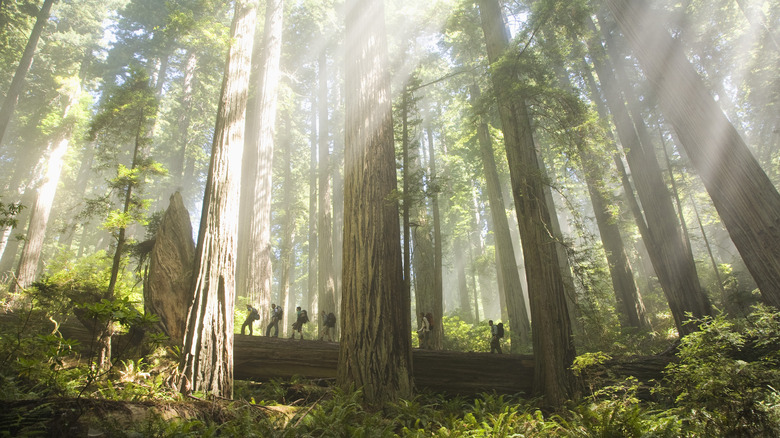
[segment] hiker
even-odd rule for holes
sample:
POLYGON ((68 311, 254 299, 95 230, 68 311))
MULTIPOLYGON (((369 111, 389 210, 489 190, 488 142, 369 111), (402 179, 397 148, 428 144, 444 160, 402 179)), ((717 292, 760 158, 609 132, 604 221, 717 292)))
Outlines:
POLYGON ((333 341, 331 333, 331 329, 335 328, 336 321, 336 317, 333 312, 327 313, 324 310, 322 311, 324 331, 319 340, 324 340, 324 337, 327 335, 329 341, 331 342, 333 341))
POLYGON ((420 315, 420 325, 417 330, 419 341, 420 348, 428 348, 428 340, 429 334, 431 329, 430 318, 421 312, 420 315))
POLYGON ((488 323, 491 330, 491 342, 490 340, 491 353, 497 352, 498 354, 502 354, 502 349, 500 343, 500 338, 502 338, 504 334, 503 331, 503 323, 499 323, 498 325, 494 325, 491 319, 488 323))
POLYGON ((295 339, 295 332, 297 331, 300 336, 300 339, 304 339, 301 332, 303 323, 309 323, 309 319, 306 310, 302 310, 300 306, 296 307, 296 313, 297 315, 296 322, 292 323, 293 331, 291 339, 295 339))
POLYGON ((270 337, 270 331, 273 326, 274 329, 274 337, 278 337, 278 325, 281 319, 282 313, 281 306, 275 304, 271 304, 271 322, 267 326, 265 335, 270 337))
POLYGON ((241 330, 241 334, 244 335, 245 329, 248 325, 249 329, 249 335, 252 336, 253 334, 253 322, 260 319, 259 312, 255 308, 248 304, 246 305, 247 311, 247 316, 242 326, 241 330))

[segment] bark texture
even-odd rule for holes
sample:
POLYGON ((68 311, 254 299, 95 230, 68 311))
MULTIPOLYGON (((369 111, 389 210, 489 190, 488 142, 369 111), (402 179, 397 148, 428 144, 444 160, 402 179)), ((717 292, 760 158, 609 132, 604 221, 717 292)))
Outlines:
POLYGON ((345 82, 347 86, 345 97, 346 118, 343 285, 341 315, 350 315, 341 319, 342 340, 338 368, 338 384, 343 387, 355 386, 363 388, 364 400, 371 405, 380 405, 385 402, 411 396, 413 384, 411 351, 409 297, 404 294, 398 204, 389 197, 396 188, 396 173, 389 72, 383 2, 376 0, 348 0, 346 4, 346 39, 349 43, 346 53, 345 82))
POLYGON ((193 285, 193 299, 190 305, 180 370, 181 374, 180 390, 184 393, 202 391, 228 398, 233 396, 233 348, 235 284, 235 258, 237 250, 238 181, 236 176, 240 175, 251 52, 257 11, 255 1, 240 1, 236 1, 236 10, 231 30, 232 43, 228 53, 217 116, 208 177, 204 197, 195 262, 193 285))
POLYGON ((184 205, 180 192, 175 192, 170 198, 170 203, 160 223, 149 259, 149 271, 144 283, 144 302, 145 312, 155 314, 160 318, 159 327, 175 344, 182 344, 186 327, 187 307, 192 301, 192 278, 195 253, 195 245, 192 239, 192 229, 189 214, 184 205))
POLYGON ((497 0, 479 0, 479 7, 482 26, 487 45, 488 58, 493 67, 491 77, 496 94, 506 149, 526 268, 533 333, 533 348, 536 367, 534 382, 535 392, 543 395, 546 405, 561 406, 572 397, 575 387, 575 380, 570 368, 575 356, 571 327, 568 315, 564 284, 553 237, 550 233, 551 225, 550 210, 546 202, 543 175, 533 139, 529 115, 522 96, 509 96, 506 91, 513 81, 518 80, 514 69, 500 69, 496 63, 502 58, 509 44, 509 35, 503 20, 500 5, 497 0))

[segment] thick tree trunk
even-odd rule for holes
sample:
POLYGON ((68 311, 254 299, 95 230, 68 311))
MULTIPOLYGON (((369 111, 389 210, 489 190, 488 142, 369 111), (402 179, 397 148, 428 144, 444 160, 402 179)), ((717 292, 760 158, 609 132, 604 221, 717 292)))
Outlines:
POLYGON ((240 175, 248 80, 257 9, 255 1, 240 1, 236 1, 236 11, 231 30, 231 44, 225 69, 217 117, 208 177, 204 197, 195 262, 193 285, 193 301, 190 305, 180 370, 181 374, 180 390, 184 393, 202 391, 229 398, 233 396, 233 348, 235 284, 235 259, 237 251, 238 179, 240 175))
MULTIPOLYGON (((331 200, 329 136, 328 109, 327 56, 323 48, 318 61, 319 95, 318 101, 319 125, 318 136, 319 152, 318 235, 319 239, 318 252, 318 309, 311 308, 312 314, 319 316, 321 310, 326 314, 333 312, 337 314, 334 278, 333 274, 332 225, 332 207, 331 200)), ((320 331, 324 330, 324 318, 318 318, 320 331)))
POLYGON ((43 4, 39 12, 31 33, 8 90, 0 110, 0 143, 1 143, 13 114, 20 95, 23 89, 24 81, 27 74, 32 64, 35 51, 39 40, 45 26, 49 20, 50 12, 54 0, 44 0, 43 4))
POLYGON ((396 188, 396 173, 391 102, 383 3, 377 0, 349 0, 346 4, 346 40, 350 41, 345 58, 347 62, 345 83, 350 84, 345 96, 346 122, 343 293, 341 315, 350 315, 341 319, 342 338, 338 367, 338 384, 346 389, 353 385, 363 388, 364 401, 371 405, 380 405, 385 402, 411 396, 413 387, 410 328, 409 297, 404 290, 397 202, 391 201, 390 196, 396 188))
MULTIPOLYGON (((477 132, 488 195, 490 210, 493 221, 497 258, 500 262, 500 281, 505 292, 510 327, 511 351, 517 353, 520 349, 530 345, 530 333, 531 327, 524 295, 523 288, 518 271, 507 218, 491 139, 486 122, 480 116, 477 122, 477 132)), ((471 92, 474 107, 478 103, 480 92, 476 85, 472 85, 471 92)))
POLYGON ((750 152, 743 140, 719 108, 679 46, 655 19, 649 5, 640 2, 608 0, 609 9, 615 16, 621 29, 634 51, 646 75, 653 86, 666 118, 673 126, 688 156, 702 179, 724 224, 758 286, 765 302, 780 308, 780 195, 750 152))
MULTIPOLYGON (((529 116, 523 99, 506 95, 506 90, 516 78, 504 71, 493 71, 491 76, 497 97, 519 225, 526 267, 533 332, 534 357, 536 362, 534 385, 536 392, 543 395, 546 403, 551 406, 562 406, 575 392, 575 380, 570 368, 575 356, 571 327, 568 316, 564 286, 553 237, 549 232, 551 221, 549 208, 546 202, 540 164, 534 144, 529 116)), ((479 10, 486 41, 489 61, 496 69, 509 44, 509 35, 503 21, 499 3, 495 0, 479 0, 479 10)))

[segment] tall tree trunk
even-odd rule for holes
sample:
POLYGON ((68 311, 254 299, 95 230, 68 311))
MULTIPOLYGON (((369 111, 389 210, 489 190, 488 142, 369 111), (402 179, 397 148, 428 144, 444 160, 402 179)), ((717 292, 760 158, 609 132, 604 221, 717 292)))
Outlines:
POLYGON ((346 4, 346 40, 350 41, 345 57, 347 61, 345 83, 350 84, 345 97, 346 121, 343 293, 341 315, 351 315, 341 319, 342 338, 339 351, 337 382, 343 388, 362 386, 364 401, 371 405, 380 405, 385 402, 411 396, 413 389, 413 376, 411 355, 409 297, 404 290, 397 202, 390 201, 390 196, 396 189, 396 172, 390 88, 383 2, 376 0, 348 0, 346 4))
MULTIPOLYGON (((504 288, 510 327, 511 351, 517 353, 521 348, 529 346, 531 325, 529 318, 522 285, 518 271, 507 218, 491 139, 487 124, 480 114, 477 121, 477 133, 486 184, 491 215, 493 220, 497 258, 500 262, 500 282, 504 288)), ((476 85, 471 85, 472 106, 476 107, 479 101, 480 91, 476 85)))
MULTIPOLYGON (((283 204, 284 214, 282 222, 282 232, 280 250, 280 272, 279 276, 280 290, 280 296, 279 303, 285 311, 283 315, 287 316, 292 313, 292 309, 288 314, 287 309, 294 308, 291 286, 291 278, 295 263, 295 250, 294 252, 297 209, 294 204, 295 184, 292 173, 292 153, 293 143, 289 137, 285 135, 282 140, 283 163, 285 163, 283 179, 283 191, 284 195, 283 204)), ((291 128, 289 113, 284 116, 285 133, 290 132, 291 128)), ((287 324, 282 322, 281 336, 286 337, 287 324)))
MULTIPOLYGON (((603 91, 629 164, 643 211, 634 211, 654 268, 666 297, 680 336, 695 330, 694 325, 686 324, 688 312, 696 318, 711 314, 711 307, 699 284, 694 263, 688 246, 681 233, 668 190, 665 184, 652 146, 643 143, 636 129, 645 130, 642 120, 633 120, 619 89, 618 79, 607 62, 606 56, 600 42, 592 37, 588 39, 588 48, 602 84, 603 91)), ((592 29, 595 33, 595 25, 590 23, 592 29)))
MULTIPOLYGON (((331 200, 329 136, 328 109, 328 86, 326 49, 320 52, 318 63, 319 91, 318 105, 319 109, 319 127, 318 131, 319 145, 319 186, 318 209, 318 235, 319 239, 318 252, 318 290, 319 294, 318 309, 312 309, 314 315, 319 315, 321 310, 327 314, 331 312, 336 313, 336 301, 333 271, 332 228, 332 207, 331 200)), ((324 331, 324 318, 318 318, 320 331, 324 331)))
POLYGON ((454 267, 456 279, 458 301, 461 315, 466 323, 475 323, 479 322, 474 317, 469 296, 466 272, 468 264, 466 246, 469 242, 461 237, 456 237, 454 244, 454 267))
MULTIPOLYGON (((317 226, 317 202, 318 198, 317 177, 317 159, 318 155, 317 134, 317 94, 316 87, 312 87, 316 89, 312 93, 311 108, 310 163, 309 173, 308 238, 308 276, 307 274, 308 281, 306 291, 302 300, 311 309, 312 299, 315 299, 318 283, 317 279, 318 275, 317 264, 318 243, 317 226)), ((292 314, 294 306, 286 310, 288 314, 292 314)))
POLYGON ((73 123, 67 119, 70 107, 78 99, 78 93, 74 92, 69 98, 69 102, 64 111, 63 120, 66 126, 61 127, 52 139, 46 170, 41 184, 38 188, 35 201, 32 206, 26 239, 21 253, 16 275, 16 282, 11 285, 10 291, 14 292, 17 287, 25 289, 35 280, 44 239, 48 225, 50 215, 66 154, 68 150, 73 129, 73 123))
POLYGON ((402 205, 403 249, 403 273, 405 294, 411 297, 411 225, 410 221, 411 211, 411 186, 410 182, 412 177, 410 168, 412 163, 412 159, 410 155, 408 116, 410 90, 405 89, 402 95, 401 112, 402 122, 402 167, 403 171, 402 178, 402 190, 403 194, 402 205))
MULTIPOLYGON (((114 292, 118 279, 121 263, 122 255, 126 241, 126 227, 121 227, 118 232, 116 247, 113 258, 109 284, 107 290, 107 295, 111 300, 114 296, 114 292)), ((143 151, 144 145, 148 139, 144 137, 145 116, 142 112, 139 116, 137 123, 133 154, 131 165, 131 172, 139 166, 141 159, 146 157, 143 151)), ((130 210, 133 196, 133 190, 137 184, 130 180, 125 189, 123 207, 123 214, 127 215, 130 210)))
POLYGON ((633 1, 608 0, 607 5, 616 18, 623 33, 628 40, 656 94, 667 121, 673 126, 689 158, 702 179, 724 224, 758 286, 765 302, 780 308, 780 211, 780 195, 751 153, 743 140, 719 108, 679 46, 655 19, 648 5, 633 1))
POLYGON ((248 184, 248 192, 244 197, 244 218, 249 221, 248 235, 241 239, 242 245, 246 245, 246 259, 241 259, 242 265, 239 287, 257 307, 261 316, 261 326, 265 325, 269 319, 273 270, 271 263, 271 219, 272 171, 277 100, 280 72, 283 19, 283 0, 268 0, 266 4, 265 26, 263 32, 262 63, 255 87, 254 107, 250 112, 256 119, 250 124, 256 131, 245 144, 247 159, 247 164, 250 174, 242 177, 243 183, 248 184))
POLYGON ((193 301, 190 306, 180 371, 181 379, 179 387, 182 392, 201 391, 228 398, 233 396, 233 352, 235 288, 235 257, 237 252, 238 178, 240 174, 248 81, 257 8, 255 2, 238 0, 231 30, 231 43, 225 70, 217 116, 208 177, 204 196, 196 255, 193 284, 193 301))
POLYGON ((173 145, 177 148, 176 155, 172 160, 170 173, 173 179, 173 184, 177 191, 182 191, 185 184, 183 179, 189 133, 193 95, 193 85, 198 58, 195 50, 190 49, 187 54, 182 87, 181 104, 177 118, 177 126, 173 129, 172 140, 173 145))
POLYGON ((443 280, 442 276, 443 248, 440 213, 437 187, 439 186, 434 147, 433 132, 432 128, 428 126, 427 130, 430 170, 430 184, 434 189, 431 196, 431 204, 433 224, 433 241, 434 245, 433 276, 433 306, 432 311, 435 326, 441 328, 432 332, 431 339, 431 348, 439 350, 443 348, 444 334, 442 329, 443 303, 443 280))
MULTIPOLYGON (((534 384, 535 391, 544 396, 545 403, 551 406, 561 406, 570 399, 575 389, 575 380, 570 368, 575 356, 571 327, 568 316, 564 286, 553 237, 549 232, 551 222, 549 209, 545 199, 544 184, 540 176, 541 168, 534 144, 529 116, 523 99, 509 96, 503 91, 512 85, 501 80, 518 80, 505 72, 493 71, 491 76, 496 93, 506 148, 526 267, 532 320, 535 369, 534 384)), ((490 62, 495 68, 509 46, 509 36, 503 20, 499 3, 495 0, 480 0, 478 4, 490 62)))
POLYGON ((22 55, 0 110, 0 144, 1 144, 9 123, 12 117, 20 95, 23 90, 24 80, 32 64, 35 51, 39 40, 45 26, 49 19, 51 7, 55 0, 45 0, 39 12, 29 38, 22 55))

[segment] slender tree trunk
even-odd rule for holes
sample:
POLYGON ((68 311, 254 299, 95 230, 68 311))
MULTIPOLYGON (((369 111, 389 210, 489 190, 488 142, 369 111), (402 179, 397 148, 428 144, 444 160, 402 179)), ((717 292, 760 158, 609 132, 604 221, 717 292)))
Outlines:
MULTIPOLYGON (((491 76, 496 93, 502 125, 525 260, 533 326, 533 339, 535 368, 534 387, 536 392, 543 395, 546 403, 551 406, 562 406, 575 392, 575 380, 570 368, 575 356, 575 352, 566 303, 565 291, 555 247, 554 239, 549 232, 551 222, 550 213, 545 197, 540 165, 533 139, 529 116, 523 99, 511 98, 504 92, 510 85, 501 81, 511 79, 505 72, 493 71, 491 76)), ((490 63, 497 68, 497 63, 509 47, 509 35, 503 21, 499 3, 495 0, 479 0, 479 8, 490 63)))
MULTIPOLYGON (((444 334, 442 329, 443 303, 443 286, 442 269, 443 257, 441 224, 438 195, 438 191, 434 189, 432 194, 431 204, 433 224, 433 241, 434 245, 433 274, 433 305, 432 309, 434 324, 440 329, 433 332, 430 337, 431 343, 430 347, 434 349, 439 350, 443 348, 444 334)), ((430 170, 430 185, 435 188, 439 186, 434 147, 433 130, 429 126, 427 130, 430 170)))
MULTIPOLYGON (((311 300, 315 299, 318 283, 317 256, 318 252, 317 211, 318 190, 317 185, 317 159, 318 155, 317 134, 317 91, 312 91, 311 108, 310 166, 309 173, 309 191, 308 244, 308 280, 306 292, 301 302, 308 304, 311 310, 311 300)), ((294 306, 287 310, 287 314, 292 314, 294 306)))
MULTIPOLYGON (((528 311, 523 292, 523 288, 518 271, 502 194, 498 174, 491 137, 486 123, 480 115, 477 122, 477 132, 485 178, 491 215, 493 220, 497 258, 500 262, 500 282, 505 292, 510 327, 509 336, 511 340, 511 351, 517 353, 521 348, 529 346, 531 325, 528 316, 528 311)), ((481 92, 476 85, 471 85, 472 106, 476 106, 481 92)))
POLYGON ((189 128, 191 120, 191 112, 193 96, 193 83, 198 60, 195 50, 189 50, 187 54, 182 88, 181 105, 177 118, 177 125, 173 130, 173 137, 172 142, 177 149, 176 154, 172 161, 170 173, 174 181, 174 185, 177 191, 182 191, 185 185, 184 180, 184 170, 187 152, 188 138, 189 128))
POLYGON ((337 382, 342 388, 362 387, 364 400, 371 406, 411 396, 413 388, 412 360, 411 356, 409 298, 403 286, 403 273, 397 202, 388 199, 396 189, 396 172, 391 102, 383 3, 377 0, 347 0, 346 5, 346 40, 350 41, 345 58, 347 62, 345 83, 350 84, 345 97, 346 118, 344 258, 343 278, 344 284, 341 315, 350 315, 341 319, 342 339, 340 344, 337 382))
POLYGON ((181 381, 179 387, 182 392, 202 391, 230 399, 233 394, 233 348, 235 284, 235 256, 237 252, 238 175, 240 175, 248 81, 257 9, 255 2, 238 0, 231 30, 231 42, 220 97, 211 157, 200 223, 193 282, 194 298, 189 310, 182 359, 180 366, 181 381))
MULTIPOLYGON (((410 217, 411 197, 410 193, 411 189, 411 171, 410 169, 412 160, 410 156, 408 117, 409 99, 409 90, 403 90, 401 107, 402 127, 402 167, 403 171, 402 178, 402 187, 403 197, 402 201, 403 253, 403 273, 405 293, 411 297, 411 230, 410 217)), ((419 313, 419 304, 418 309, 417 313, 419 313)))
MULTIPOLYGON (((284 316, 287 316, 287 309, 294 307, 292 292, 291 274, 295 264, 295 253, 294 249, 295 241, 297 209, 294 204, 295 183, 292 173, 292 150, 293 145, 288 136, 284 136, 282 142, 283 161, 285 165, 283 178, 284 194, 283 206, 284 210, 280 252, 280 303, 276 303, 285 309, 284 316)), ((290 132, 291 128, 289 113, 284 116, 285 133, 290 132)), ((282 323, 281 336, 286 337, 286 323, 282 323)))
POLYGON ((467 254, 466 250, 467 240, 464 244, 464 239, 459 237, 455 239, 454 246, 455 249, 454 254, 455 260, 454 267, 457 280, 457 286, 458 298, 461 314, 466 322, 473 323, 479 322, 474 319, 473 311, 471 310, 472 306, 469 301, 468 285, 466 276, 467 260, 465 255, 467 254))
MULTIPOLYGON (((122 255, 126 241, 126 227, 121 227, 118 234, 116 247, 113 258, 109 283, 107 291, 107 295, 111 300, 114 296, 114 292, 121 266, 122 255)), ((141 114, 137 124, 133 156, 131 164, 131 171, 136 169, 143 154, 141 150, 146 139, 142 138, 142 131, 144 128, 144 124, 145 115, 141 114)), ((130 210, 132 198, 133 190, 136 184, 129 181, 125 190, 125 197, 123 205, 123 214, 127 215, 130 210)))
MULTIPOLYGON (((312 314, 319 316, 321 310, 327 313, 336 312, 336 299, 333 273, 332 226, 332 209, 331 198, 329 137, 328 108, 328 93, 327 60, 326 51, 322 50, 318 61, 319 69, 318 75, 319 79, 319 128, 318 132, 319 144, 319 170, 318 229, 319 242, 318 249, 318 279, 319 305, 318 309, 312 309, 312 314)), ((320 332, 324 330, 324 318, 318 318, 320 332)))
POLYGON ((2 106, 0 109, 0 144, 1 144, 9 123, 12 117, 21 92, 22 93, 25 78, 32 64, 37 45, 44 28, 49 19, 51 8, 55 0, 44 0, 43 4, 39 12, 34 26, 20 60, 2 106))
POLYGON ((673 126, 694 167, 703 181, 724 224, 758 286, 765 302, 780 308, 780 211, 780 196, 737 132, 719 108, 679 46, 658 22, 648 18, 653 16, 647 5, 632 1, 607 0, 607 4, 632 48, 655 91, 667 121, 673 126))

